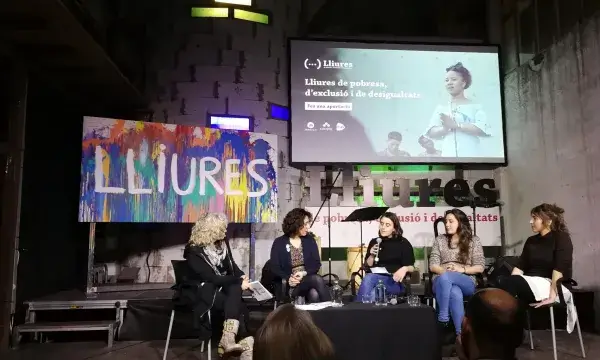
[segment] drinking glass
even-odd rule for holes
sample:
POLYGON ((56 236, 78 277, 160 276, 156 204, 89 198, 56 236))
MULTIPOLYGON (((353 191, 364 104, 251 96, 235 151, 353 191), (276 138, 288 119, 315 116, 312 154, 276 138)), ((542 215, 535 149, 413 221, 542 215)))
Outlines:
POLYGON ((420 305, 420 298, 416 295, 411 295, 407 297, 408 306, 415 307, 420 305))
POLYGON ((372 303, 374 302, 374 298, 373 294, 366 294, 362 296, 362 303, 372 303))

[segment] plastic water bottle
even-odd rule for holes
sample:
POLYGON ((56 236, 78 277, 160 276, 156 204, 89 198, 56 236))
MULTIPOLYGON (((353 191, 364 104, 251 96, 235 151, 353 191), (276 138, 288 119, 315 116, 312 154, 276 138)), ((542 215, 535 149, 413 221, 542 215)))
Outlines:
POLYGON ((378 283, 375 288, 375 305, 380 306, 385 306, 387 305, 387 301, 386 288, 382 280, 379 280, 378 283))
POLYGON ((332 288, 331 289, 332 301, 334 306, 342 306, 343 304, 343 290, 341 286, 340 287, 339 282, 338 280, 334 280, 334 284, 332 288))

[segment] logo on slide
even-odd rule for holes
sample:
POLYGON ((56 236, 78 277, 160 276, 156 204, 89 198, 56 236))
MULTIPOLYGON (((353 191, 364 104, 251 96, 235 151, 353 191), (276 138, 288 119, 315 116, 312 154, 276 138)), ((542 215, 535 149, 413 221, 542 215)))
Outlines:
POLYGON ((346 128, 344 124, 340 123, 337 123, 336 126, 336 130, 338 131, 342 131, 346 128))
POLYGON ((325 131, 330 131, 332 130, 331 126, 328 122, 324 122, 321 127, 320 130, 325 131))
POLYGON ((306 58, 304 62, 304 65, 305 69, 309 70, 310 69, 321 69, 322 65, 321 61, 319 59, 313 60, 306 58))
POLYGON ((315 125, 313 122, 308 122, 306 125, 307 130, 311 130, 314 129, 315 125))

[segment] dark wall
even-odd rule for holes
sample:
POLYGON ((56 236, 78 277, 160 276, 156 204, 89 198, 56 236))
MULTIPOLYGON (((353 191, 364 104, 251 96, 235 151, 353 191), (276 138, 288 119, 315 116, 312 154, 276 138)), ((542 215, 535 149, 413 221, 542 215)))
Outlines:
POLYGON ((81 224, 77 222, 83 112, 77 103, 70 102, 63 94, 35 79, 30 80, 27 115, 20 229, 20 248, 22 249, 18 269, 18 279, 17 298, 19 302, 63 290, 77 287, 84 288, 86 282, 88 234, 89 225, 81 224))

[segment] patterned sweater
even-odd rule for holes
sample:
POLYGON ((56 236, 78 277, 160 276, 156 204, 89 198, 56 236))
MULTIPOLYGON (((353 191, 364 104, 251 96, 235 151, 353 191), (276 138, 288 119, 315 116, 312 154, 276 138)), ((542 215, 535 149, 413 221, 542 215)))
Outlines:
MULTIPOLYGON (((447 239, 445 235, 439 235, 434 241, 429 260, 429 266, 435 265, 442 266, 447 263, 457 263, 462 264, 459 260, 459 251, 458 247, 449 247, 447 239)), ((469 246, 469 257, 467 263, 462 265, 469 266, 480 266, 485 267, 485 259, 480 239, 476 236, 474 236, 469 246)), ((476 282, 476 275, 469 275, 474 282, 476 282)), ((434 275, 432 280, 440 275, 434 275)))

